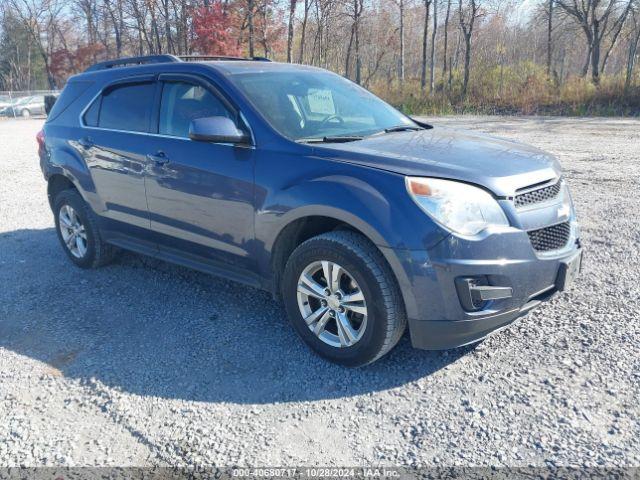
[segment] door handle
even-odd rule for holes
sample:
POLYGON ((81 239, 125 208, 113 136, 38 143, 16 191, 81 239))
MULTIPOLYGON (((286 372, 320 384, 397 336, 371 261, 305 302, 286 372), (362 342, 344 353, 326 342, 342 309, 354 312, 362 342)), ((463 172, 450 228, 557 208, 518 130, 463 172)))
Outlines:
POLYGON ((147 159, 151 161, 156 163, 159 166, 166 165, 169 161, 169 159, 164 152, 160 151, 155 154, 149 154, 147 155, 147 159))
POLYGON ((94 144, 90 137, 84 137, 80 139, 78 143, 84 148, 86 149, 90 148, 94 146, 94 144))

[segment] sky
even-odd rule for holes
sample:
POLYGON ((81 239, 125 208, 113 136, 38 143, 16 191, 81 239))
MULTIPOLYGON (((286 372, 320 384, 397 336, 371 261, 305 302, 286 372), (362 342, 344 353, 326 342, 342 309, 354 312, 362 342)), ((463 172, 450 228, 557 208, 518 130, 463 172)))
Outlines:
POLYGON ((522 22, 528 20, 530 14, 534 10, 535 6, 539 4, 541 0, 519 0, 520 5, 517 8, 517 14, 518 20, 522 22))

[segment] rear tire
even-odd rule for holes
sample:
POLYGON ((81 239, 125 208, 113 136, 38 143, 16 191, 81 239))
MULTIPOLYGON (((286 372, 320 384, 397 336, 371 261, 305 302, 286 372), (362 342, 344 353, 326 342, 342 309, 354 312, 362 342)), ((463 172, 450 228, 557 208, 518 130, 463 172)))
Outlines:
POLYGON ((402 336, 406 326, 406 316, 400 292, 392 272, 381 253, 368 239, 358 233, 347 231, 334 231, 311 238, 298 246, 288 259, 283 276, 282 296, 289 319, 299 336, 319 355, 335 363, 351 367, 363 366, 375 361, 393 348, 402 336))
POLYGON ((62 191, 55 195, 53 203, 53 208, 56 230, 59 240, 65 252, 72 261, 79 267, 87 269, 100 267, 112 261, 116 253, 116 248, 106 243, 101 237, 97 222, 96 216, 88 205, 82 198, 76 190, 70 189, 62 191))

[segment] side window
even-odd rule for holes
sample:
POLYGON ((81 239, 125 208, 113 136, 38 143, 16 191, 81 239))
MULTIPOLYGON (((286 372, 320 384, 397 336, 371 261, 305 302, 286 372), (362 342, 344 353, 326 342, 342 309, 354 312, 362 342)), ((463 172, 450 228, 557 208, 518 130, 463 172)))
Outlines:
POLYGON ((129 84, 112 88, 105 92, 102 97, 101 106, 98 118, 98 127, 139 132, 147 132, 154 98, 154 84, 150 82, 146 83, 129 84))
POLYGON ((201 86, 183 82, 165 82, 163 88, 160 108, 159 133, 165 135, 188 138, 190 122, 194 119, 215 116, 225 116, 234 120, 234 116, 219 99, 206 89, 201 86))
POLYGON ((85 125, 92 127, 98 127, 98 119, 100 107, 101 97, 97 97, 86 111, 83 117, 85 125))

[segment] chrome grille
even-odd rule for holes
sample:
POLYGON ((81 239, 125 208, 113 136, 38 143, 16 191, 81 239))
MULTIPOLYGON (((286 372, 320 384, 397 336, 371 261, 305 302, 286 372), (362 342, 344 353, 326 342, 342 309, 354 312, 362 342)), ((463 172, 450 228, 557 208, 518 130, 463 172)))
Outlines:
POLYGON ((534 250, 542 252, 557 250, 566 246, 569 240, 571 233, 570 221, 527 232, 534 250))
POLYGON ((547 201, 557 197, 560 192, 561 186, 561 182, 559 179, 555 184, 522 193, 515 196, 514 201, 516 208, 522 208, 531 205, 547 201))

